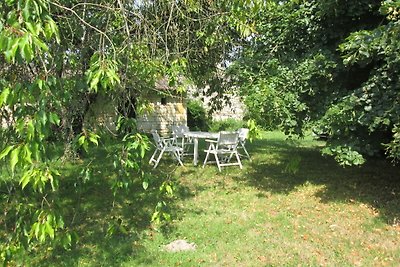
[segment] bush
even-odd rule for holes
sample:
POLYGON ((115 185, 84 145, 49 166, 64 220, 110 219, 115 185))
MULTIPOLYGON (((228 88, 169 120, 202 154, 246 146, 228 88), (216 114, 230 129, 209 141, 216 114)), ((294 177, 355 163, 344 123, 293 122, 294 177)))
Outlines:
POLYGON ((246 127, 245 124, 246 123, 241 120, 233 119, 234 118, 231 118, 227 119, 219 121, 213 121, 210 126, 210 130, 211 132, 228 131, 234 131, 240 128, 245 127, 246 127))
POLYGON ((187 124, 190 129, 193 130, 207 131, 209 127, 209 121, 206 110, 205 109, 200 101, 196 100, 192 100, 188 102, 187 107, 187 124))

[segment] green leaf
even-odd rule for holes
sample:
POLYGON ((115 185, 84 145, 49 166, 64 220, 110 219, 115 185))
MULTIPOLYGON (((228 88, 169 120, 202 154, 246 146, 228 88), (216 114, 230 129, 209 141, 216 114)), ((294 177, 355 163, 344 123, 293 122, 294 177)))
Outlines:
POLYGON ((51 239, 54 239, 54 235, 55 237, 54 233, 55 233, 54 229, 51 225, 51 223, 50 225, 51 221, 47 220, 45 224, 47 234, 49 235, 51 239))
POLYGON ((21 147, 20 146, 16 148, 11 152, 10 161, 10 166, 13 173, 16 165, 19 161, 19 155, 21 147))
POLYGON ((88 152, 88 142, 84 142, 82 146, 85 151, 88 152))
POLYGON ((57 190, 56 189, 54 181, 54 178, 52 174, 52 171, 48 171, 47 173, 46 171, 46 179, 49 180, 53 191, 57 190))
POLYGON ((144 158, 146 150, 146 148, 143 144, 140 148, 140 154, 141 158, 144 158))
POLYGON ((84 135, 83 134, 80 138, 79 136, 78 143, 80 146, 84 144, 86 139, 86 136, 84 135))
POLYGON ((163 215, 163 218, 167 221, 171 221, 171 215, 169 213, 163 212, 162 217, 163 215))
POLYGON ((42 79, 38 79, 37 82, 37 84, 40 90, 44 89, 43 88, 44 82, 42 79))
POLYGON ((27 124, 27 138, 28 140, 32 140, 34 136, 35 130, 33 123, 33 122, 31 119, 27 124))
POLYGON ((92 90, 96 92, 97 92, 97 88, 99 81, 100 83, 100 78, 102 74, 102 72, 103 71, 99 70, 95 73, 94 73, 93 77, 90 81, 89 79, 90 89, 92 90))
POLYGON ((46 220, 51 223, 52 221, 53 223, 54 217, 51 213, 47 215, 46 220))
POLYGON ((33 52, 31 44, 32 41, 30 33, 25 33, 23 37, 21 39, 19 43, 19 50, 22 58, 29 62, 30 61, 33 59, 33 52))
POLYGON ((23 9, 23 14, 24 20, 28 21, 30 16, 30 0, 26 0, 25 5, 23 9))
POLYGON ((72 238, 70 233, 66 233, 63 237, 61 242, 64 248, 66 249, 70 247, 72 242, 72 238))
POLYGON ((33 51, 31 46, 29 45, 25 45, 23 51, 24 57, 28 62, 32 61, 34 56, 33 55, 33 51))
POLYGON ((20 184, 23 190, 29 182, 31 177, 32 177, 32 171, 28 170, 30 171, 26 171, 21 178, 19 184, 20 182, 20 184))
POLYGON ((56 38, 56 42, 59 43, 60 43, 60 41, 59 32, 56 24, 53 19, 50 18, 48 21, 48 25, 49 25, 52 31, 56 38))
POLYGON ((47 119, 47 115, 45 111, 41 110, 38 114, 40 122, 43 124, 41 125, 46 125, 48 117, 47 119))
POLYGON ((40 226, 38 222, 35 222, 32 226, 32 231, 34 234, 36 238, 37 240, 39 236, 40 226))
POLYGON ((98 139, 100 138, 99 135, 93 133, 89 133, 89 139, 90 141, 98 146, 98 139))
POLYGON ((26 59, 25 51, 25 47, 28 46, 29 48, 29 36, 27 32, 21 39, 20 37, 20 41, 18 43, 20 53, 22 57, 26 59))
POLYGON ((22 134, 24 132, 25 128, 25 122, 23 118, 18 118, 15 124, 16 124, 15 126, 17 133, 22 134))
POLYGON ((0 160, 7 156, 9 153, 14 147, 14 145, 9 145, 11 146, 8 146, 5 148, 3 150, 0 154, 0 160))
POLYGON ((50 40, 53 34, 54 33, 52 28, 51 27, 50 23, 46 23, 44 31, 45 35, 47 40, 50 40))
POLYGON ((20 38, 17 38, 9 40, 7 50, 5 51, 5 55, 7 62, 14 62, 14 61, 20 38))
POLYGON ((10 89, 8 88, 4 88, 0 95, 0 107, 4 106, 2 105, 5 104, 7 101, 8 97, 10 93, 10 89))
POLYGON ((142 186, 144 190, 148 190, 147 189, 149 185, 148 181, 144 180, 146 181, 143 181, 142 186))
POLYGON ((151 221, 157 221, 158 218, 159 220, 159 211, 155 211, 152 216, 151 221))
POLYGON ((33 143, 32 144, 32 151, 36 161, 40 161, 41 159, 40 152, 41 152, 39 148, 39 143, 35 142, 33 143))
POLYGON ((171 186, 170 185, 166 185, 165 189, 166 187, 166 191, 169 195, 173 195, 173 190, 171 186))
POLYGON ((49 118, 50 123, 57 125, 57 126, 60 125, 60 119, 56 113, 50 113, 49 118))
POLYGON ((124 234, 127 235, 128 235, 128 231, 126 229, 123 225, 119 225, 119 231, 124 234))
POLYGON ((25 155, 24 156, 24 160, 31 164, 32 164, 32 154, 31 150, 30 150, 28 145, 24 145, 23 147, 23 151, 25 155))
POLYGON ((36 30, 32 24, 33 23, 31 23, 27 21, 25 23, 26 27, 30 33, 35 34, 36 34, 36 30))
POLYGON ((43 243, 46 239, 45 225, 44 224, 40 224, 39 226, 40 230, 40 234, 39 241, 43 243))
POLYGON ((59 176, 61 175, 59 171, 55 169, 53 169, 51 170, 54 175, 59 176))
POLYGON ((8 46, 9 38, 9 37, 4 34, 0 34, 0 51, 6 50, 8 46))
POLYGON ((39 38, 35 37, 33 38, 33 42, 37 47, 46 52, 49 50, 48 46, 41 40, 39 38))

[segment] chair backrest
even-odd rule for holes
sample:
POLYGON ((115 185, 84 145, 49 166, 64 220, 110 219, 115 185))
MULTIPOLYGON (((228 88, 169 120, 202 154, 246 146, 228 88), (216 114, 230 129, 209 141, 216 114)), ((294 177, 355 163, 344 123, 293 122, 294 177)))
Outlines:
POLYGON ((172 133, 175 138, 180 138, 184 137, 184 134, 188 132, 189 132, 189 127, 185 125, 173 125, 172 128, 172 133))
POLYGON ((218 143, 218 147, 224 147, 235 148, 237 145, 239 136, 237 132, 229 132, 221 131, 219 134, 218 143))
POLYGON ((239 140, 243 141, 247 139, 248 137, 249 129, 247 128, 239 128, 237 131, 239 136, 239 140))
POLYGON ((158 130, 151 130, 151 133, 153 137, 153 139, 157 147, 158 148, 162 149, 164 146, 164 144, 160 136, 157 131, 158 130))

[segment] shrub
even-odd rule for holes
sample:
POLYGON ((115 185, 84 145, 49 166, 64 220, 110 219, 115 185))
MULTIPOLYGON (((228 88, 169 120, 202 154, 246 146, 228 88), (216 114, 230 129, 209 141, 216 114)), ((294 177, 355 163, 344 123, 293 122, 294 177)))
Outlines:
POLYGON ((187 105, 187 121, 188 127, 192 130, 196 130, 207 131, 209 127, 209 121, 206 110, 205 109, 200 101, 196 100, 190 100, 187 105))
POLYGON ((240 128, 245 127, 245 122, 241 121, 243 120, 232 119, 234 118, 229 118, 224 120, 218 121, 212 121, 212 123, 210 125, 210 131, 214 132, 225 131, 234 131, 240 128))

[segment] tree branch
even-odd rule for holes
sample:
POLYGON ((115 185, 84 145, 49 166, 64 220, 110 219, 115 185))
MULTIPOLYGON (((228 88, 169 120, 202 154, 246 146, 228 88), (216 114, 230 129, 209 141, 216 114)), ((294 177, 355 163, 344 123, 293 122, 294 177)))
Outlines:
POLYGON ((109 36, 107 34, 96 27, 92 25, 79 16, 79 15, 74 9, 66 7, 62 5, 55 2, 50 2, 51 4, 60 8, 66 10, 70 12, 77 17, 79 21, 80 21, 85 25, 94 30, 106 38, 109 42, 112 47, 114 56, 114 59, 116 59, 116 50, 113 42, 109 36))

